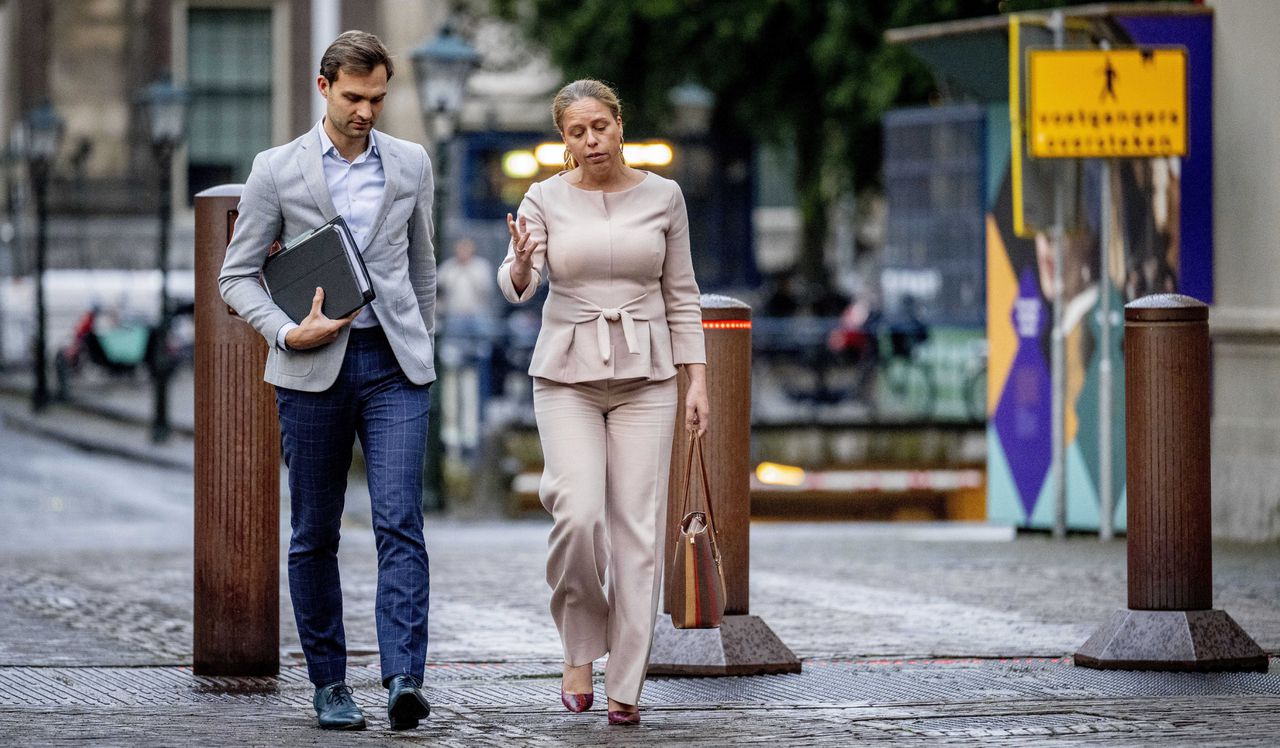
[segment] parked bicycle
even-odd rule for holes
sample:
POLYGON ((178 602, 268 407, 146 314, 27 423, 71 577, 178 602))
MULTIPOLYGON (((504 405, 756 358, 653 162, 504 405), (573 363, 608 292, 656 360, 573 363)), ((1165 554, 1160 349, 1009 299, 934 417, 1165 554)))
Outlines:
POLYGON ((57 399, 66 400, 70 395, 70 381, 73 376, 80 374, 90 365, 98 367, 111 376, 119 377, 131 375, 144 359, 148 340, 148 327, 142 323, 127 323, 112 325, 99 331, 100 322, 103 315, 102 309, 96 303, 77 320, 71 339, 68 344, 56 352, 54 359, 57 399))
POLYGON ((878 389, 873 400, 877 405, 877 416, 895 416, 901 418, 927 418, 933 414, 937 396, 937 388, 932 367, 920 354, 928 337, 927 329, 922 325, 918 328, 892 328, 877 341, 880 347, 886 350, 882 353, 876 381, 878 389))
POLYGON ((54 359, 57 399, 69 400, 72 378, 82 374, 90 367, 96 367, 112 377, 129 377, 142 368, 154 375, 158 373, 170 374, 181 365, 191 362, 193 349, 191 317, 194 305, 189 302, 175 306, 161 328, 140 320, 128 318, 107 323, 103 321, 104 311, 95 303, 77 321, 68 344, 56 352, 54 359))
POLYGON ((789 401, 810 406, 860 405, 868 418, 884 420, 912 420, 932 417, 937 393, 932 366, 922 355, 929 337, 928 328, 904 317, 886 321, 878 312, 854 304, 838 318, 763 318, 754 323, 754 352, 760 364, 768 369, 789 401))
POLYGON ((922 358, 923 347, 929 338, 929 330, 918 314, 914 300, 907 296, 897 314, 887 320, 879 311, 860 307, 856 302, 842 314, 839 325, 828 336, 827 348, 845 360, 856 372, 852 380, 857 391, 848 393, 866 402, 875 418, 903 419, 926 418, 932 416, 937 396, 937 388, 931 365, 922 358))
POLYGON ((990 415, 987 410, 988 404, 988 342, 984 339, 977 348, 972 358, 966 378, 963 392, 969 417, 975 422, 986 420, 990 415))

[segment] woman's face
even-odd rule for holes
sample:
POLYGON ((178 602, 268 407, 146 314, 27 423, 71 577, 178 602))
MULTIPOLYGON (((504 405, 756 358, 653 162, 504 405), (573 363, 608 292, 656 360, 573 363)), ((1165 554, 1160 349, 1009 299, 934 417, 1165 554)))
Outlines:
POLYGON ((564 142, 577 163, 588 169, 609 169, 616 162, 621 164, 622 118, 613 116, 606 104, 594 98, 583 98, 566 107, 561 119, 561 131, 564 142))

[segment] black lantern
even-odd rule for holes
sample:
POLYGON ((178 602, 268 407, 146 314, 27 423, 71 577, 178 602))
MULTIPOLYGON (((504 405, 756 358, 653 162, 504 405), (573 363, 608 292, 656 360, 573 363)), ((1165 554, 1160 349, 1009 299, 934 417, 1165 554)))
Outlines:
POLYGON ((419 95, 420 105, 429 126, 435 129, 434 137, 446 141, 452 134, 452 126, 462 108, 466 82, 471 73, 479 64, 479 54, 466 40, 456 34, 447 22, 436 37, 418 47, 411 54, 419 95))
POLYGON ((185 138, 188 95, 186 90, 165 77, 151 84, 143 93, 139 99, 145 114, 152 146, 158 150, 174 148, 185 138))
POLYGON ((687 82, 671 89, 667 95, 672 106, 674 115, 673 130, 680 135, 691 136, 703 136, 709 129, 714 107, 714 94, 707 88, 695 82, 687 82))
MULTIPOLYGON (((472 46, 454 32, 452 25, 446 22, 436 37, 418 47, 411 55, 421 108, 429 135, 435 142, 434 164, 435 184, 433 215, 435 229, 434 246, 438 256, 443 252, 446 234, 444 228, 444 203, 448 195, 448 157, 450 144, 463 104, 467 79, 479 64, 480 56, 472 46)), ((424 474, 424 507, 432 509, 444 509, 444 485, 442 457, 440 387, 432 387, 428 434, 427 459, 424 474)))
POLYGON ((23 123, 23 154, 29 163, 46 165, 53 160, 60 146, 64 130, 64 123, 50 102, 46 101, 28 114, 23 123))

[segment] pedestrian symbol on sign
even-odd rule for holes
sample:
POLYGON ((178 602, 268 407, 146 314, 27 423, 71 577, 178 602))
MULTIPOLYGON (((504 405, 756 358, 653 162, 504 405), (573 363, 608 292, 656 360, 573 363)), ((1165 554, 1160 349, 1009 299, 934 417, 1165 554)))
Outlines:
POLYGON ((1105 62, 1103 73, 1105 81, 1104 89, 1100 95, 1100 101, 1106 101, 1108 97, 1113 101, 1118 101, 1115 89, 1115 83, 1118 78, 1118 73, 1109 56, 1105 62))
POLYGON ((1028 55, 1029 106, 1027 112, 1029 151, 1036 158, 1115 158, 1186 155, 1186 49, 1172 48, 1083 50, 1030 49, 1028 55))

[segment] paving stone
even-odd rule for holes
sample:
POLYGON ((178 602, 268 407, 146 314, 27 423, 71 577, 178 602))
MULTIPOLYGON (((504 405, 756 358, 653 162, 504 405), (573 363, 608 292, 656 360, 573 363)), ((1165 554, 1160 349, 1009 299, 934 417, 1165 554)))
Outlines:
MULTIPOLYGON (((0 743, 123 745, 323 745, 378 740, 454 745, 870 745, 882 743, 1144 745, 1162 744, 1271 745, 1280 727, 1280 668, 1273 656, 1269 673, 1185 674, 1090 670, 1072 667, 1069 657, 1126 598, 1123 541, 1029 536, 1010 542, 985 541, 957 526, 822 524, 758 524, 751 529, 751 610, 804 660, 801 674, 710 679, 654 678, 645 686, 643 724, 636 730, 608 728, 600 707, 583 716, 566 713, 557 699, 560 646, 549 613, 545 573, 546 521, 468 523, 431 516, 426 531, 432 570, 431 644, 426 686, 434 705, 431 719, 420 730, 393 734, 387 730, 373 622, 375 553, 372 534, 356 510, 346 518, 340 554, 352 684, 371 724, 366 733, 334 735, 316 731, 283 572, 280 593, 281 676, 273 679, 202 679, 191 672, 192 525, 190 473, 75 449, 0 425, 0 509, 7 527, 0 535, 0 743)), ((1218 544, 1215 548, 1215 606, 1227 611, 1270 655, 1280 651, 1280 554, 1271 546, 1218 544)))

